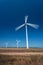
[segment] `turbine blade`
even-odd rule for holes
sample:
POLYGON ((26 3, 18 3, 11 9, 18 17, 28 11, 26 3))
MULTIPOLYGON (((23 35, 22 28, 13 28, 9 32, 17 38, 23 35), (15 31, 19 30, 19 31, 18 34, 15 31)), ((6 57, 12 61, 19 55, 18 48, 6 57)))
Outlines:
POLYGON ((17 31, 18 30, 24 26, 26 25, 24 24, 21 25, 15 29, 17 31))
POLYGON ((25 23, 27 23, 28 16, 25 16, 25 23))
POLYGON ((26 24, 36 29, 40 28, 39 27, 39 25, 28 23, 26 24))

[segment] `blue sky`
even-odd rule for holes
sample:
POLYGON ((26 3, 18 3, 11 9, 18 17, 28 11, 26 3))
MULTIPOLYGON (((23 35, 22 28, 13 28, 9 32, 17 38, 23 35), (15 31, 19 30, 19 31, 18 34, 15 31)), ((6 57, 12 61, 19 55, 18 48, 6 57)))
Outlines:
POLYGON ((19 47, 25 47, 26 46, 25 39, 25 27, 24 27, 16 32, 15 29, 15 28, 24 23, 24 18, 27 14, 29 16, 28 19, 28 23, 32 23, 37 24, 40 26, 39 29, 36 30, 36 29, 29 27, 28 26, 28 31, 29 43, 29 47, 42 47, 43 49, 43 0, 18 0, 20 1, 16 0, 0 0, 0 47, 6 47, 6 43, 8 42, 8 47, 16 47, 16 39, 19 40, 21 40, 20 44, 19 42, 19 47))

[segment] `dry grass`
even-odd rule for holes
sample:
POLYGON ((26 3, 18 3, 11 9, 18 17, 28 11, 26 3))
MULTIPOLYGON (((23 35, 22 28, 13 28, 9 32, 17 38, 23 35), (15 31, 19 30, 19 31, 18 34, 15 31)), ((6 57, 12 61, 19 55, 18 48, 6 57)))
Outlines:
POLYGON ((28 48, 30 49, 22 48, 0 48, 0 53, 3 52, 43 52, 43 48, 28 48))
POLYGON ((13 56, 10 56, 0 55, 0 65, 43 65, 43 56, 39 55, 31 56, 33 55, 27 56, 15 56, 17 55, 13 56))
MULTIPOLYGON (((43 55, 31 55, 27 56, 19 55, 21 56, 17 55, 8 55, 10 56, 6 55, 0 55, 0 65, 43 65, 43 55)), ((31 52, 35 52, 33 53, 37 52, 41 52, 39 53, 43 52, 43 49, 40 49, 36 48, 38 49, 32 48, 28 49, 22 48, 24 49, 20 48, 21 49, 13 48, 0 48, 0 53, 3 52, 12 52, 10 53, 17 52, 28 52, 26 53, 31 52)))

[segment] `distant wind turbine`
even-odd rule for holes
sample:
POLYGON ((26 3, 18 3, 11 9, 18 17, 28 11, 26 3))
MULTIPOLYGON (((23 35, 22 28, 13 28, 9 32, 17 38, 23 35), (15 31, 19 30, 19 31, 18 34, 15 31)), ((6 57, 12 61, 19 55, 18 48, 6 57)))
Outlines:
POLYGON ((18 49, 18 45, 21 41, 20 40, 16 40, 17 47, 18 49))
POLYGON ((6 49, 8 46, 8 42, 4 43, 6 44, 6 49))
POLYGON ((27 26, 30 26, 36 29, 40 28, 39 27, 39 25, 28 23, 27 24, 28 16, 25 16, 25 23, 21 25, 15 29, 16 31, 25 26, 26 32, 26 46, 28 49, 28 35, 27 26))

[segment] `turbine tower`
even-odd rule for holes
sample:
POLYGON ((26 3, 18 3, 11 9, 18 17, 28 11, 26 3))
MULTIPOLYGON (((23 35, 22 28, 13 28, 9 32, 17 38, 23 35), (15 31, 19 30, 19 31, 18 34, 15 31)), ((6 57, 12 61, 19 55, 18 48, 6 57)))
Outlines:
POLYGON ((16 40, 17 47, 18 49, 18 45, 20 42, 20 40, 16 40))
POLYGON ((15 29, 16 31, 25 26, 26 32, 26 46, 28 50, 28 33, 27 26, 30 26, 36 29, 38 29, 39 25, 28 23, 27 24, 28 18, 28 16, 25 16, 25 23, 21 25, 15 29))

